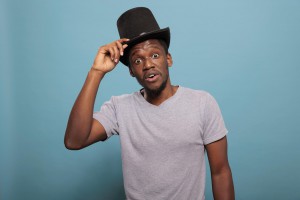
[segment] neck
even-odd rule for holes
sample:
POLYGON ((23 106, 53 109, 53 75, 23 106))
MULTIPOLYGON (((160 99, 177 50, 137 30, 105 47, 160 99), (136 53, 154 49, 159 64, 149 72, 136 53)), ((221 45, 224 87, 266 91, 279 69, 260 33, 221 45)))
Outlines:
POLYGON ((169 98, 175 94, 178 88, 178 86, 172 86, 171 84, 167 84, 165 88, 158 94, 155 94, 150 91, 148 91, 145 89, 143 94, 145 99, 150 103, 157 106, 159 105, 169 98))

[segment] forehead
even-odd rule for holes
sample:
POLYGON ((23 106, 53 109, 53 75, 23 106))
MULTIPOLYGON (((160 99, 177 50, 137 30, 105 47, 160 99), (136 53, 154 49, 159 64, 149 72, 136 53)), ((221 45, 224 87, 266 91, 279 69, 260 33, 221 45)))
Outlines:
POLYGON ((143 50, 145 51, 150 49, 151 48, 155 48, 161 50, 163 50, 163 47, 159 41, 160 40, 154 39, 150 39, 145 41, 144 41, 135 45, 131 48, 130 53, 129 55, 131 56, 135 53, 139 51, 143 51, 143 50))

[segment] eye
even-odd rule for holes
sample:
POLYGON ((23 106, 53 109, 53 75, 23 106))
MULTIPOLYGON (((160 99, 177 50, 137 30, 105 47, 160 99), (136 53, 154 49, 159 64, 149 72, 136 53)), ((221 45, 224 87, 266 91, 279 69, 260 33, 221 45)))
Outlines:
POLYGON ((159 54, 155 53, 152 55, 152 59, 153 57, 154 59, 159 57, 159 54))
POLYGON ((139 64, 143 61, 139 58, 138 58, 134 60, 134 63, 138 65, 139 64))

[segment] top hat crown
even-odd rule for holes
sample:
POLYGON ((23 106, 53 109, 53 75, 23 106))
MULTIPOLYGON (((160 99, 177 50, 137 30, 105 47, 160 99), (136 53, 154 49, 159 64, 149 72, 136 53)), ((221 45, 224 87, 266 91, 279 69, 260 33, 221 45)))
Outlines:
POLYGON ((127 66, 129 65, 128 59, 128 55, 130 48, 139 43, 149 39, 161 39, 165 41, 168 48, 170 43, 170 31, 169 27, 162 29, 161 30, 155 18, 150 9, 143 7, 138 7, 129 10, 125 12, 119 17, 117 21, 117 25, 120 37, 121 38, 126 38, 131 39, 125 43, 129 46, 124 50, 124 55, 120 57, 120 61, 127 66))

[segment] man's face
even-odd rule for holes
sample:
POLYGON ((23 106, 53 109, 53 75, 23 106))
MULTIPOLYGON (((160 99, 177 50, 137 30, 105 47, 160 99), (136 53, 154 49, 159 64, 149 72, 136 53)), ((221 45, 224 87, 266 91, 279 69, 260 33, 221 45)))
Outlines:
POLYGON ((170 54, 166 53, 162 45, 158 40, 154 39, 150 39, 136 45, 130 50, 129 59, 130 66, 129 69, 131 75, 135 77, 142 87, 144 87, 146 91, 151 93, 158 94, 165 88, 167 84, 170 84, 169 73, 168 69, 172 64, 172 58, 170 54))

